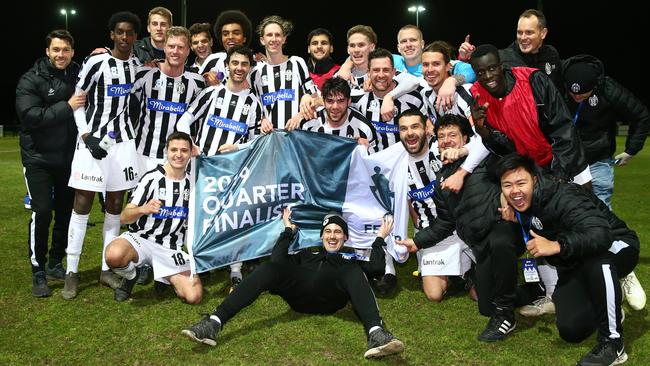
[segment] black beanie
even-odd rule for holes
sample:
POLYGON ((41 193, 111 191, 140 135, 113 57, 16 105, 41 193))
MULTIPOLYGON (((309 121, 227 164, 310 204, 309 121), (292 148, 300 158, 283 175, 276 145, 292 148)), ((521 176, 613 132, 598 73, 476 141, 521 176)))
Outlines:
POLYGON ((325 227, 330 224, 336 224, 341 227, 347 239, 348 236, 349 238, 348 232, 348 228, 347 224, 341 216, 336 213, 330 213, 325 216, 322 224, 320 232, 320 236, 322 236, 325 227))
POLYGON ((579 62, 570 65, 565 71, 564 75, 566 84, 567 90, 574 94, 583 94, 593 90, 596 85, 599 75, 599 73, 596 67, 589 63, 579 62))

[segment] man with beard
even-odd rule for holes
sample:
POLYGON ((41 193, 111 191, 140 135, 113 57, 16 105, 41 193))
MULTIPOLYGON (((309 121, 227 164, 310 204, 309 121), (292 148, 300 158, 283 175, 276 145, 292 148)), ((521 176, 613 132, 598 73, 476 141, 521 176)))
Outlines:
POLYGON ((324 28, 318 28, 311 31, 308 36, 308 47, 307 51, 310 57, 307 63, 308 69, 311 77, 318 89, 322 91, 324 82, 331 78, 339 69, 341 66, 335 63, 331 56, 334 49, 332 44, 333 42, 333 37, 330 31, 324 28))

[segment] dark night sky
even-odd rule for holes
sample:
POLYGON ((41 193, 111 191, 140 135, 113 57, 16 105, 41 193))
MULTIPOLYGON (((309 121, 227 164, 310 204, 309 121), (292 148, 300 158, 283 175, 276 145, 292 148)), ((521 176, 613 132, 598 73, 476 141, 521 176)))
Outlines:
MULTIPOLYGON (((596 4, 592 1, 505 1, 481 2, 461 0, 451 1, 418 1, 428 9, 420 15, 420 26, 427 42, 440 39, 459 45, 466 34, 471 33, 473 44, 492 43, 502 49, 514 40, 518 15, 527 8, 535 8, 541 2, 549 24, 549 33, 546 42, 555 46, 563 59, 579 53, 591 53, 604 61, 606 73, 616 79, 648 103, 650 94, 641 81, 649 79, 642 74, 640 49, 646 46, 648 31, 643 22, 647 22, 640 10, 635 11, 631 1, 596 4)), ((59 14, 59 8, 66 6, 74 7, 79 14, 69 17, 69 28, 76 41, 75 61, 80 62, 95 47, 111 45, 106 23, 111 14, 117 11, 128 10, 139 15, 143 23, 140 37, 147 36, 145 24, 148 10, 157 5, 165 6, 174 13, 174 24, 181 24, 181 1, 118 0, 108 1, 39 1, 25 0, 17 3, 18 11, 4 13, 5 19, 12 15, 15 32, 6 32, 15 51, 9 58, 8 76, 2 78, 3 110, 9 111, 0 122, 6 125, 15 123, 15 87, 20 75, 30 68, 36 58, 44 55, 44 37, 50 30, 65 27, 64 17, 59 14)), ((289 38, 285 53, 306 57, 306 35, 312 28, 323 27, 330 29, 335 37, 335 59, 340 62, 344 59, 346 50, 345 35, 347 29, 356 24, 370 24, 379 35, 379 45, 396 53, 396 34, 401 26, 415 22, 415 15, 405 10, 416 1, 323 1, 327 6, 315 6, 320 2, 282 1, 206 1, 188 0, 187 25, 200 21, 213 23, 219 12, 228 9, 239 9, 247 13, 255 26, 266 15, 278 14, 294 21, 294 32, 289 38)), ((255 36, 252 45, 261 50, 255 36)))

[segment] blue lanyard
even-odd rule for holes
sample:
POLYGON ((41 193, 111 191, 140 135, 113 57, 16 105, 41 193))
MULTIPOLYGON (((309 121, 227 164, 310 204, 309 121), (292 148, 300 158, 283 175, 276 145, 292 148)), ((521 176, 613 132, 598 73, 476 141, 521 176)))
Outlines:
MULTIPOLYGON (((529 233, 524 226, 523 221, 522 223, 522 218, 519 212, 515 211, 516 216, 521 228, 524 240, 524 244, 525 246, 530 239, 530 237, 529 233)), ((531 226, 530 220, 529 219, 527 223, 528 225, 528 230, 530 230, 530 226, 531 226)))
POLYGON ((573 118, 573 125, 575 125, 578 119, 579 114, 581 110, 584 106, 585 101, 583 99, 583 101, 579 103, 577 109, 573 118))

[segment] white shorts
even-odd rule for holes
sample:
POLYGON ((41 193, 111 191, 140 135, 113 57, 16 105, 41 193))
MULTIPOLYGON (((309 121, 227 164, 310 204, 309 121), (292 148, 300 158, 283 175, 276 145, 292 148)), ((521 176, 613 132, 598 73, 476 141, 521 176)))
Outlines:
POLYGON ((470 249, 455 233, 432 247, 419 250, 418 253, 420 272, 422 276, 459 276, 464 274, 471 268, 471 264, 474 259, 470 249))
POLYGON ((166 158, 159 159, 157 158, 142 155, 138 154, 139 177, 142 177, 146 173, 154 169, 159 165, 164 165, 167 160, 166 158))
POLYGON ((164 283, 169 284, 167 277, 190 270, 190 258, 188 254, 181 250, 172 250, 154 242, 139 236, 130 232, 123 232, 120 236, 128 241, 137 252, 139 259, 136 265, 139 266, 145 263, 150 264, 153 268, 155 280, 164 283))
POLYGON ((110 148, 106 157, 100 160, 93 158, 83 141, 79 137, 71 168, 71 173, 68 185, 72 188, 96 192, 116 192, 128 190, 136 186, 139 180, 139 168, 135 146, 135 141, 131 140, 115 144, 110 148))
POLYGON ((589 182, 593 179, 592 178, 589 165, 588 164, 587 168, 577 175, 572 179, 572 182, 579 185, 583 185, 588 182, 589 182))

